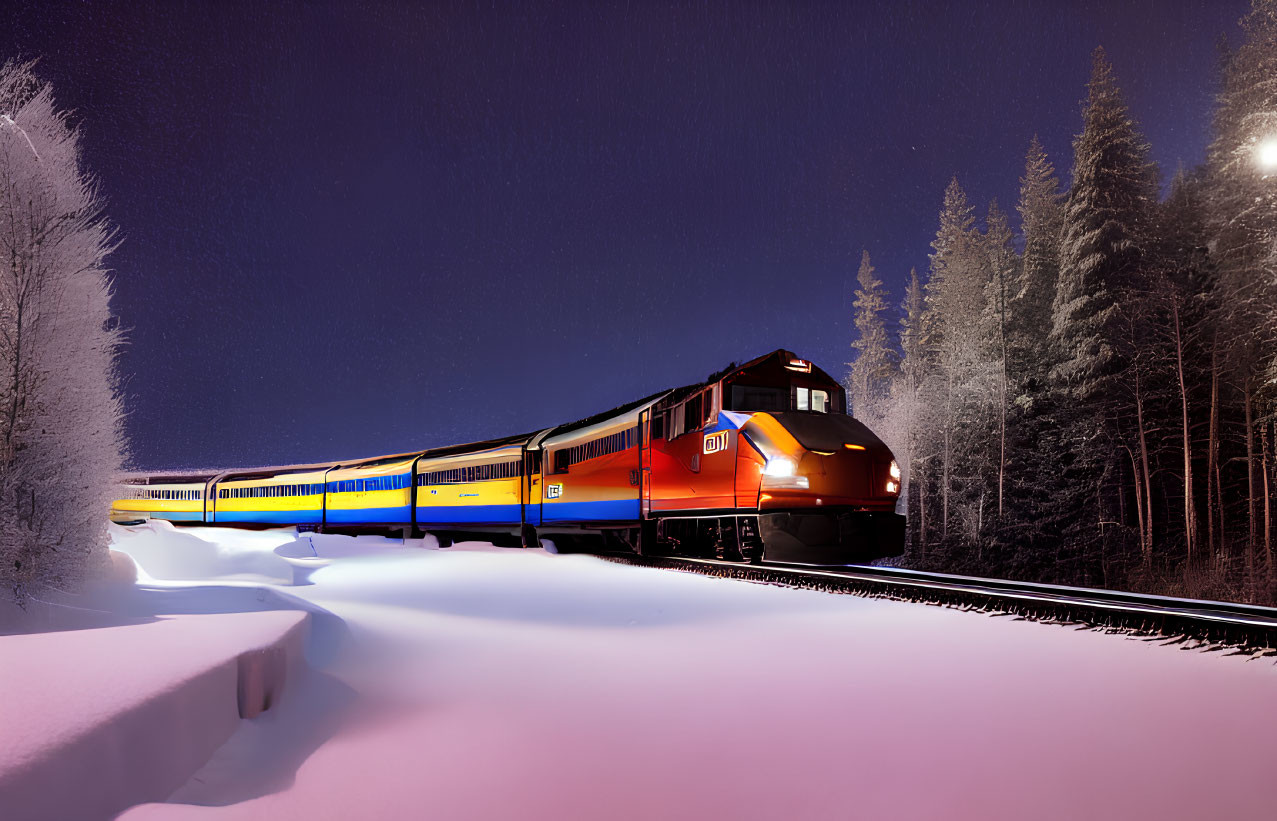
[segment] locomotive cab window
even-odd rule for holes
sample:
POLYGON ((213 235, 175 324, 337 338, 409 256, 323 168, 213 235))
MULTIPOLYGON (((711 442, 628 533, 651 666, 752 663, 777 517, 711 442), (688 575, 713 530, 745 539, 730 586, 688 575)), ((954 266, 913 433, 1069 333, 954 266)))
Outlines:
POLYGON ((796 410, 803 411, 811 411, 823 413, 829 413, 829 395, 827 391, 802 387, 797 387, 796 392, 796 410))
POLYGON ((733 384, 731 388, 730 409, 738 411, 782 411, 790 409, 790 398, 788 394, 788 386, 780 387, 733 384))

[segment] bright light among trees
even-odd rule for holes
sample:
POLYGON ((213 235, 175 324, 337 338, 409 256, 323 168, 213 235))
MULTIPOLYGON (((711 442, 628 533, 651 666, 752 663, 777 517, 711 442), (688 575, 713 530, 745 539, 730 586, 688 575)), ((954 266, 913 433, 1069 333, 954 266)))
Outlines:
POLYGON ((1259 144, 1256 151, 1257 161, 1261 168, 1268 170, 1277 170, 1277 138, 1271 138, 1259 144))

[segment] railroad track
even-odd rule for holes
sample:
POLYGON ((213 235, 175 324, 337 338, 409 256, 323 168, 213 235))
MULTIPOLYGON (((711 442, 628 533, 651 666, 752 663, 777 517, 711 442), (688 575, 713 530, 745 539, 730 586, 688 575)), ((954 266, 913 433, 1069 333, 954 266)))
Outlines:
POLYGON ((644 557, 631 554, 607 554, 602 558, 626 564, 675 570, 776 585, 942 605, 1110 632, 1180 645, 1185 649, 1224 650, 1251 656, 1277 656, 1277 608, 1212 601, 1183 599, 1114 591, 942 574, 891 567, 863 566, 820 568, 780 565, 760 565, 682 557, 644 557))

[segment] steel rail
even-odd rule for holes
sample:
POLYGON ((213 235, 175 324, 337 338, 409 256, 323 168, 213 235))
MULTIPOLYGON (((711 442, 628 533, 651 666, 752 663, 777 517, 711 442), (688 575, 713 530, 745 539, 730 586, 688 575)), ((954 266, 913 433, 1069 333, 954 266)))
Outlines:
POLYGON ((1277 655, 1277 608, 1226 602, 1189 599, 1098 589, 955 575, 880 566, 852 565, 837 567, 814 567, 771 563, 758 565, 690 557, 644 557, 631 554, 608 554, 606 558, 629 564, 679 570, 790 587, 809 588, 1017 614, 1027 618, 1156 637, 1194 639, 1217 648, 1234 647, 1246 651, 1277 655))

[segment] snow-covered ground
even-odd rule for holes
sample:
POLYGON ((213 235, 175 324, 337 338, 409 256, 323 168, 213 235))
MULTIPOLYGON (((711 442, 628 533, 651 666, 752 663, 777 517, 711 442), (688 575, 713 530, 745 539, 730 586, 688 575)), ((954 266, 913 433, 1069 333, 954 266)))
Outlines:
POLYGON ((295 679, 278 706, 249 721, 166 803, 135 806, 124 819, 249 818, 1272 818, 1273 807, 1264 785, 1277 754, 1277 668, 1270 664, 952 609, 793 590, 613 564, 591 557, 463 544, 449 549, 382 539, 169 527, 117 532, 117 541, 150 575, 197 576, 214 597, 272 588, 316 609, 309 654, 315 669, 295 679), (294 575, 306 585, 272 587, 294 575))

